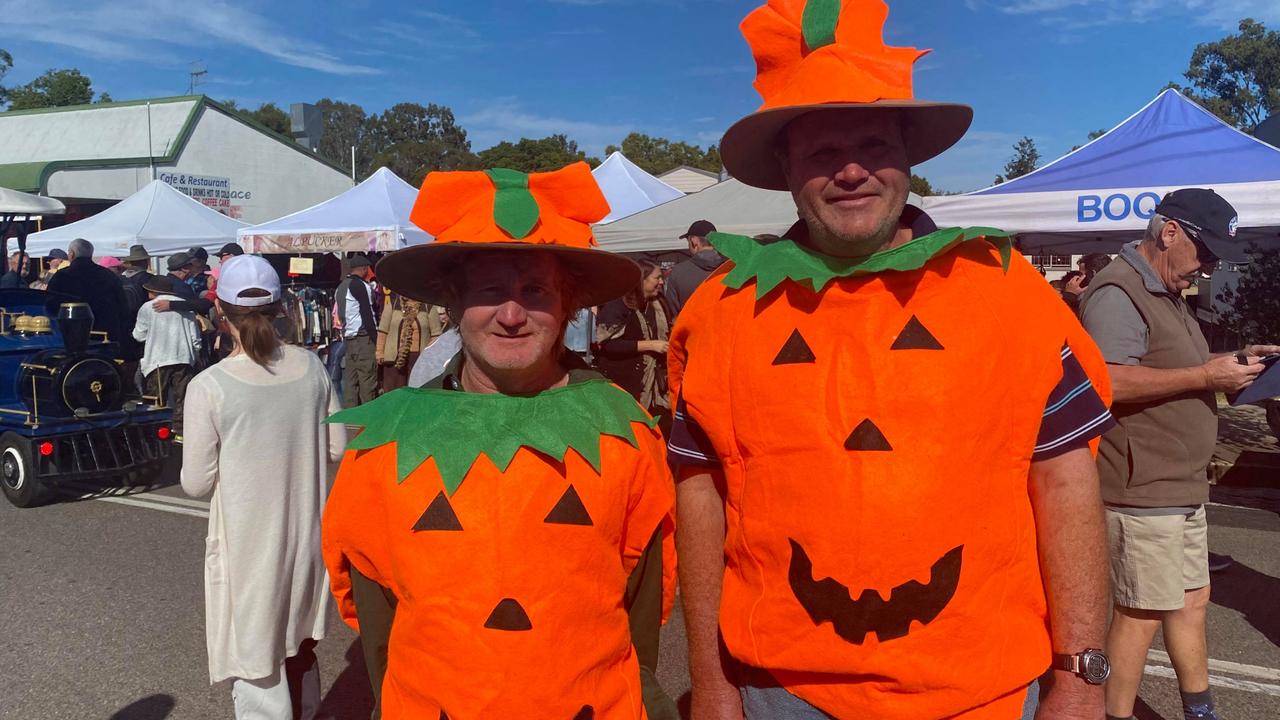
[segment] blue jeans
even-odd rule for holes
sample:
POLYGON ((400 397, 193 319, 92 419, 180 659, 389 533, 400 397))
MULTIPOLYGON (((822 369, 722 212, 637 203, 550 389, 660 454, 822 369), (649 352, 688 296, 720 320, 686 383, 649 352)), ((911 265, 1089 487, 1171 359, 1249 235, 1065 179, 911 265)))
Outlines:
MULTIPOLYGON (((779 687, 756 687, 748 685, 741 688, 745 720, 834 720, 832 716, 779 687)), ((1033 720, 1038 703, 1038 682, 1033 682, 1029 689, 1020 720, 1033 720)))

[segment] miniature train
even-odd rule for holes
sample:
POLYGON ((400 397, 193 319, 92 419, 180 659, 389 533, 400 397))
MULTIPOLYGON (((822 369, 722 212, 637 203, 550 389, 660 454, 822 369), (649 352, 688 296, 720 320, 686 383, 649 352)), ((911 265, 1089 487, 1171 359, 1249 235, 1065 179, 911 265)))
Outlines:
POLYGON ((172 449, 171 411, 162 407, 159 398, 139 397, 129 390, 134 380, 122 377, 119 346, 94 330, 91 308, 66 296, 31 289, 0 289, 0 490, 13 505, 27 508, 49 500, 55 487, 68 483, 100 482, 104 477, 141 474, 158 469, 172 449))

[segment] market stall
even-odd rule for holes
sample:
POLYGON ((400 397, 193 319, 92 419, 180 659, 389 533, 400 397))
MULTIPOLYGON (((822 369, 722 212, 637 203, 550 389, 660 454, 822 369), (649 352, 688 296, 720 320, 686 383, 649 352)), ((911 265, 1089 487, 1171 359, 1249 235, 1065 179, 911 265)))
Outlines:
POLYGON ((658 205, 684 197, 685 193, 671 186, 643 170, 628 159, 620 152, 614 152, 600 165, 592 170, 592 174, 600 187, 610 207, 610 213, 597 224, 603 225, 633 215, 658 205))
POLYGON ((1209 187, 1227 199, 1238 210, 1240 235, 1266 248, 1280 245, 1280 150, 1231 127, 1172 88, 1167 90, 1105 135, 1025 176, 968 194, 925 198, 924 206, 939 226, 994 226, 1015 234, 1024 253, 1059 253, 1116 252, 1123 243, 1140 237, 1164 193, 1183 187, 1209 187))
POLYGON ((207 207, 159 180, 153 180, 137 192, 113 206, 84 220, 31 234, 28 239, 27 252, 34 257, 42 257, 55 248, 65 250, 72 239, 83 238, 94 244, 96 256, 125 257, 131 245, 143 244, 153 256, 165 256, 199 246, 212 253, 224 244, 235 241, 237 230, 246 226, 243 222, 227 217, 207 207))

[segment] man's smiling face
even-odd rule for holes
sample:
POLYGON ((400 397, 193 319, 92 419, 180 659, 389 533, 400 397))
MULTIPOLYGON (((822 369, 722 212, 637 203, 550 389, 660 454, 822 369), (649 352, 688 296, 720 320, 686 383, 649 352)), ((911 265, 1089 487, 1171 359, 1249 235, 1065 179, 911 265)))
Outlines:
POLYGON ((786 129, 782 163, 799 215, 807 223, 813 248, 835 257, 861 257, 879 250, 892 239, 907 199, 910 177, 899 114, 892 110, 868 110, 854 113, 844 109, 811 112, 793 121, 786 129))
POLYGON ((552 356, 557 348, 566 317, 566 308, 561 293, 560 267, 554 257, 547 253, 521 251, 505 253, 486 253, 482 261, 470 262, 466 268, 464 289, 460 298, 461 312, 459 328, 468 358, 490 371, 508 373, 538 368, 552 356))

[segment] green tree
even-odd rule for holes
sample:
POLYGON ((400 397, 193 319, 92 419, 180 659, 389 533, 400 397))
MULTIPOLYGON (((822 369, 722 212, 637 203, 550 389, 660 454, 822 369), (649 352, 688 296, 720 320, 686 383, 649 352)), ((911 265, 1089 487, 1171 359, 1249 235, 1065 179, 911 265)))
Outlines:
POLYGON ((322 111, 323 129, 318 151, 321 156, 339 166, 349 168, 351 163, 351 148, 356 147, 356 172, 359 177, 367 177, 372 169, 373 158, 377 153, 370 130, 371 120, 360 105, 324 98, 315 104, 322 111))
POLYGON ((1213 42, 1199 44, 1193 52, 1185 76, 1192 86, 1182 90, 1228 123, 1250 132, 1270 115, 1280 110, 1280 33, 1268 29, 1261 23, 1247 17, 1239 22, 1238 33, 1213 42))
POLYGON ((585 161, 594 168, 600 163, 598 158, 588 157, 585 152, 579 149, 577 143, 562 133, 539 139, 523 138, 516 143, 505 141, 478 153, 479 163, 486 168, 502 167, 525 172, 543 172, 557 169, 574 162, 585 161))
POLYGON ((418 185, 427 172, 435 170, 475 169, 479 164, 471 148, 466 132, 457 122, 450 108, 433 104, 399 103, 366 122, 366 132, 372 145, 376 150, 370 170, 385 165, 408 182, 418 185))
POLYGON ((9 110, 16 110, 89 104, 94 100, 94 94, 90 78, 84 75, 78 69, 58 69, 47 71, 28 84, 8 89, 9 110))
POLYGON ((1038 166, 1040 159, 1040 155, 1033 139, 1029 137, 1023 137, 1013 146, 1014 154, 1006 164, 1004 168, 1004 173, 995 179, 995 185, 1027 174, 1035 170, 1038 166))
POLYGON ((606 155, 619 151, 639 167, 652 174, 659 174, 683 165, 718 173, 721 169, 721 161, 718 147, 714 145, 705 150, 698 146, 683 142, 674 142, 665 138, 653 137, 640 133, 632 133, 622 140, 621 146, 611 145, 604 150, 606 155))
POLYGON ((936 194, 930 182, 925 178, 913 173, 910 177, 910 192, 914 193, 922 197, 928 197, 936 194))
POLYGON ((254 111, 246 113, 247 116, 271 130, 282 135, 289 136, 291 131, 291 117, 273 102, 269 102, 261 105, 254 111))
MULTIPOLYGON (((13 65, 12 56, 4 49, 0 48, 0 79, 1 81, 13 65)), ((0 84, 0 104, 4 103, 7 99, 7 90, 0 84)))
POLYGON ((1234 290, 1228 288, 1219 294, 1219 299, 1229 307, 1221 316, 1223 325, 1240 336, 1245 343, 1274 343, 1280 336, 1280 251, 1268 251, 1254 256, 1254 261, 1242 267, 1237 285, 1234 290))

